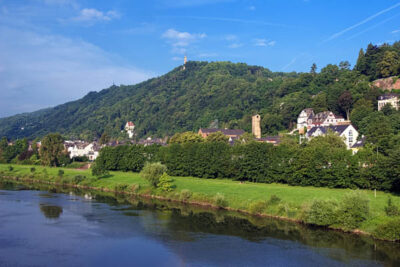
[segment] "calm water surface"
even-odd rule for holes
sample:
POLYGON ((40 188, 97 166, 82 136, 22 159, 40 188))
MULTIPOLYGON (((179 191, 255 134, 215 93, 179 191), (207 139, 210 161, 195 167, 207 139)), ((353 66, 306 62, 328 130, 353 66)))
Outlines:
POLYGON ((400 245, 386 242, 378 242, 368 238, 319 229, 314 229, 300 225, 269 219, 254 218, 227 212, 218 212, 145 200, 99 195, 94 200, 79 196, 79 192, 70 192, 66 189, 43 188, 39 191, 19 185, 0 183, 0 266, 325 266, 400 266, 400 245))

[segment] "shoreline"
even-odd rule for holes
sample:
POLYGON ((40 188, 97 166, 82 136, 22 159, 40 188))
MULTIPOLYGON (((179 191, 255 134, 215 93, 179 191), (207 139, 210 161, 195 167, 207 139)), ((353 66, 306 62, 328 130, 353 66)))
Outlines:
POLYGON ((153 199, 168 202, 184 204, 190 206, 194 206, 212 209, 215 210, 224 210, 233 212, 237 212, 244 215, 257 217, 260 218, 269 218, 303 225, 309 227, 315 227, 329 231, 335 231, 343 233, 361 236, 366 236, 373 239, 393 243, 394 241, 375 237, 373 234, 359 229, 349 230, 345 230, 340 228, 324 227, 306 223, 303 220, 274 215, 256 213, 252 213, 246 210, 229 207, 223 207, 211 204, 211 203, 196 201, 181 200, 159 195, 138 193, 126 191, 120 191, 102 187, 87 186, 87 185, 72 184, 58 183, 54 181, 49 181, 31 178, 12 176, 8 176, 0 175, 1 180, 15 181, 24 183, 37 184, 41 184, 73 188, 118 194, 130 196, 134 196, 149 199, 153 199))

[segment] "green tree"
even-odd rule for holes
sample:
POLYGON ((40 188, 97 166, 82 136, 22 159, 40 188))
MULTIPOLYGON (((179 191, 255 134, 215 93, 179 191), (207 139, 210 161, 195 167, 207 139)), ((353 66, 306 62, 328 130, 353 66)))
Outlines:
POLYGON ((348 121, 350 118, 350 111, 353 104, 353 98, 351 93, 349 92, 351 91, 344 91, 340 96, 338 100, 338 104, 345 113, 348 121))
POLYGON ((92 175, 97 177, 101 177, 109 174, 108 170, 105 168, 104 164, 100 164, 96 162, 92 164, 91 168, 92 172, 92 175))
POLYGON ((223 133, 219 131, 217 132, 211 133, 206 139, 207 142, 228 142, 229 138, 229 137, 223 134, 223 133))
POLYGON ((386 51, 382 59, 377 65, 378 70, 382 78, 388 77, 399 74, 400 64, 400 57, 398 53, 394 51, 386 51))
POLYGON ((173 136, 170 138, 169 142, 170 144, 179 143, 195 143, 204 142, 204 138, 200 135, 196 133, 192 132, 188 131, 190 132, 177 133, 173 136))
POLYGON ((107 144, 111 139, 111 138, 107 133, 103 133, 100 138, 100 140, 99 140, 101 145, 107 144))
POLYGON ((315 76, 316 75, 317 67, 316 63, 313 63, 310 69, 310 73, 315 76))
POLYGON ((275 114, 269 114, 269 113, 264 115, 261 122, 263 131, 266 132, 270 134, 278 134, 278 132, 284 130, 285 128, 283 124, 283 118, 281 115, 275 114))
POLYGON ((149 163, 147 162, 140 173, 140 176, 148 181, 153 187, 157 187, 157 186, 160 181, 160 177, 167 171, 167 167, 159 162, 155 163, 149 163))
POLYGON ((64 140, 62 136, 58 133, 51 133, 47 135, 42 139, 40 150, 39 153, 41 158, 42 164, 48 166, 59 166, 60 164, 60 159, 66 154, 65 151, 63 143, 64 140))

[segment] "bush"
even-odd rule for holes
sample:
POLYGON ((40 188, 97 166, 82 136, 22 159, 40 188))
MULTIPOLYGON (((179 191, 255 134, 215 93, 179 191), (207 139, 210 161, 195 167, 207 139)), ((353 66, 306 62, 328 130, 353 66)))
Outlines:
POLYGON ((148 181, 153 187, 157 187, 160 177, 166 172, 167 168, 166 166, 158 162, 156 163, 151 163, 147 162, 140 173, 140 176, 148 181))
POLYGON ((281 202, 281 199, 275 195, 272 195, 268 201, 267 200, 267 205, 275 205, 281 202))
POLYGON ((124 184, 116 184, 114 187, 114 191, 117 192, 125 192, 128 187, 128 185, 124 184))
POLYGON ((181 201, 187 201, 192 197, 192 193, 191 191, 187 189, 183 189, 181 192, 179 197, 181 201))
POLYGON ((129 191, 133 193, 137 193, 140 189, 140 185, 138 184, 133 184, 129 189, 129 191))
POLYGON ((9 166, 8 169, 9 171, 13 171, 14 170, 13 166, 9 166))
POLYGON ((225 200, 225 196, 223 194, 219 193, 218 193, 214 196, 213 200, 215 205, 217 205, 219 207, 224 207, 228 206, 228 202, 225 200))
POLYGON ((379 225, 373 233, 375 237, 392 241, 399 241, 400 239, 400 219, 393 219, 383 224, 379 225))
POLYGON ((348 193, 344 196, 343 201, 339 204, 339 208, 337 214, 338 221, 344 228, 349 229, 354 229, 360 226, 363 221, 366 220, 369 214, 369 200, 367 196, 361 192, 357 191, 352 192, 348 193))
POLYGON ((97 177, 101 177, 109 174, 108 170, 107 170, 103 164, 99 164, 95 162, 95 164, 94 162, 91 168, 92 170, 92 175, 97 177))
POLYGON ((267 208, 268 204, 266 201, 257 201, 259 202, 254 202, 249 205, 249 209, 250 213, 255 214, 260 214, 267 208))
POLYGON ((169 192, 173 191, 174 187, 175 187, 172 182, 173 182, 173 179, 166 173, 164 173, 159 179, 157 186, 160 190, 165 192, 169 192))
POLYGON ((336 223, 337 221, 336 212, 337 202, 333 201, 325 200, 314 200, 311 205, 309 209, 309 210, 306 211, 305 216, 305 222, 312 224, 323 226, 328 226, 336 223))
POLYGON ((33 173, 37 170, 33 167, 31 167, 30 170, 31 173, 33 173))
POLYGON ((73 180, 74 184, 78 184, 87 178, 85 177, 87 176, 77 175, 76 175, 73 180))
POLYGON ((62 176, 63 178, 64 172, 63 170, 59 170, 58 172, 58 176, 61 178, 62 176))
POLYGON ((387 206, 385 207, 385 211, 386 215, 392 217, 392 216, 396 216, 400 215, 400 212, 398 206, 394 205, 392 201, 391 197, 388 198, 387 206))

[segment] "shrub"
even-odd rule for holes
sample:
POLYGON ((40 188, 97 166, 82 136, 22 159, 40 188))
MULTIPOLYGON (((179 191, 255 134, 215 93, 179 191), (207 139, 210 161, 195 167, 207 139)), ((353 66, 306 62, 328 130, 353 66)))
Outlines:
POLYGON ((369 200, 367 196, 361 192, 357 191, 352 192, 348 193, 344 196, 343 201, 339 204, 339 208, 337 214, 338 222, 347 229, 354 229, 360 226, 363 221, 366 220, 369 214, 369 200))
POLYGON ((140 173, 140 176, 148 181, 153 187, 157 187, 160 177, 166 172, 167 168, 166 166, 158 162, 156 163, 149 163, 147 162, 140 173))
POLYGON ((400 215, 400 213, 399 208, 395 205, 393 203, 391 197, 388 198, 387 206, 385 207, 385 211, 386 215, 392 217, 392 216, 396 216, 400 215))
POLYGON ((400 219, 393 219, 391 220, 378 226, 373 233, 375 237, 392 241, 399 241, 400 239, 400 219))
POLYGON ((95 162, 95 164, 94 162, 91 168, 92 170, 92 175, 97 177, 101 177, 109 174, 108 170, 107 170, 103 164, 99 164, 95 162))
POLYGON ((159 182, 158 182, 157 186, 160 190, 165 192, 169 192, 173 191, 174 187, 175 187, 172 182, 173 182, 173 180, 168 174, 164 172, 164 174, 159 178, 159 182))
POLYGON ((76 175, 73 180, 74 184, 78 184, 87 178, 85 177, 87 176, 77 175, 76 175))
POLYGON ((281 199, 275 195, 272 195, 268 201, 267 200, 267 205, 275 205, 281 202, 281 199))
POLYGON ((114 191, 117 192, 122 192, 126 191, 126 190, 128 187, 128 185, 124 184, 116 184, 114 187, 114 191))
POLYGON ((219 207, 224 207, 228 206, 228 202, 225 200, 225 196, 223 194, 219 193, 218 193, 214 196, 213 200, 215 205, 217 205, 219 207))
POLYGON ((314 200, 311 205, 310 208, 306 211, 305 216, 305 222, 312 224, 323 226, 328 226, 333 224, 337 222, 336 213, 337 202, 333 201, 325 200, 314 200))
POLYGON ((179 198, 181 201, 185 201, 189 200, 192 196, 192 192, 191 191, 187 189, 183 189, 180 194, 179 198))
POLYGON ((257 202, 253 202, 249 205, 249 209, 250 213, 255 214, 259 214, 263 212, 267 207, 268 205, 267 201, 259 201, 257 202))
POLYGON ((58 175, 60 178, 63 177, 64 173, 64 171, 62 170, 58 170, 58 175))
POLYGON ((9 171, 13 171, 14 170, 13 166, 9 166, 8 169, 9 171))
POLYGON ((37 170, 33 167, 31 167, 30 170, 31 173, 33 173, 37 170))
POLYGON ((129 189, 129 191, 133 193, 137 193, 140 189, 140 185, 138 184, 133 184, 129 189))

